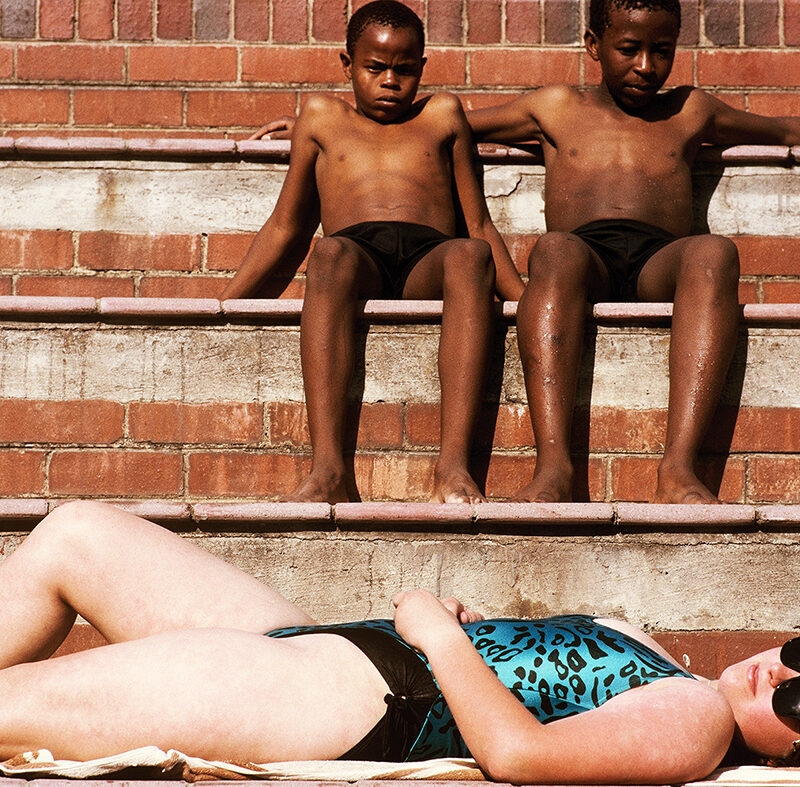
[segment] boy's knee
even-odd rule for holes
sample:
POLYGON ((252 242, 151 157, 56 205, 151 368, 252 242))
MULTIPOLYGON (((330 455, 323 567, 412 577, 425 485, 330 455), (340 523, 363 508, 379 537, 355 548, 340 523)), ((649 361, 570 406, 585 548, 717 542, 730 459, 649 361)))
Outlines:
POLYGON ((699 274, 706 279, 730 286, 738 286, 739 268, 739 261, 738 250, 734 242, 728 238, 720 235, 702 235, 692 239, 684 259, 684 269, 689 273, 699 274))
POLYGON ((566 232, 550 231, 541 236, 537 241, 529 255, 528 266, 529 280, 541 283, 563 281, 574 282, 587 275, 591 264, 591 255, 587 247, 578 237, 566 232))
POLYGON ((318 283, 328 286, 334 281, 351 280, 357 275, 359 259, 352 243, 344 239, 336 237, 323 237, 317 241, 308 260, 306 274, 307 284, 313 286, 318 283))
POLYGON ((484 240, 476 238, 464 238, 452 241, 444 260, 444 274, 446 279, 454 276, 460 278, 466 277, 483 283, 490 288, 494 286, 494 266, 492 260, 491 246, 484 240))

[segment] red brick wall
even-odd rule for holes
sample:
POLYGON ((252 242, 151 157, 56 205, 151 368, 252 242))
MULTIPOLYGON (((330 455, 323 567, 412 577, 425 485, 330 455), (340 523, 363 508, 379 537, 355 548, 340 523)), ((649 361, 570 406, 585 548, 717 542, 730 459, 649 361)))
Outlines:
MULTIPOLYGON (((337 55, 343 39, 347 13, 363 0, 0 0, 0 82, 7 88, 0 93, 0 129, 6 132, 99 133, 178 135, 242 134, 276 115, 296 111, 306 90, 345 89, 337 55)), ((553 82, 589 84, 597 80, 597 68, 581 53, 580 42, 586 13, 580 0, 406 0, 425 20, 430 47, 425 82, 432 87, 455 90, 472 106, 495 100, 494 91, 513 92, 553 82)), ((683 49, 678 56, 672 81, 693 83, 718 92, 736 105, 767 114, 800 113, 800 0, 700 0, 684 3, 683 49)))

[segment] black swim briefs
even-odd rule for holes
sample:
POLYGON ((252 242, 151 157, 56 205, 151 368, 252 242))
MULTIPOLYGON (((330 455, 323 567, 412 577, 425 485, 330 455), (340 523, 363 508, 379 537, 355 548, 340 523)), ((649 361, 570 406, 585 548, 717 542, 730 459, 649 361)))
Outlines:
POLYGON ((588 245, 600 258, 607 270, 610 278, 610 290, 609 299, 613 301, 635 301, 637 297, 637 284, 639 275, 646 262, 659 250, 678 238, 674 234, 653 225, 633 220, 598 220, 583 225, 571 231, 588 245))
POLYGON ((429 226, 397 221, 381 221, 379 222, 363 222, 350 226, 331 234, 331 237, 342 237, 350 239, 359 245, 375 264, 380 273, 383 284, 382 298, 400 298, 408 276, 419 261, 434 248, 441 243, 452 238, 429 226))
POLYGON ((366 621, 358 623, 337 624, 329 626, 303 626, 270 631, 267 636, 279 638, 318 633, 332 633, 348 639, 368 657, 389 687, 390 693, 383 698, 388 708, 385 714, 364 738, 338 759, 345 760, 364 760, 394 762, 404 762, 421 730, 431 706, 440 693, 424 661, 395 634, 387 633, 389 626, 382 625, 384 621, 366 621))

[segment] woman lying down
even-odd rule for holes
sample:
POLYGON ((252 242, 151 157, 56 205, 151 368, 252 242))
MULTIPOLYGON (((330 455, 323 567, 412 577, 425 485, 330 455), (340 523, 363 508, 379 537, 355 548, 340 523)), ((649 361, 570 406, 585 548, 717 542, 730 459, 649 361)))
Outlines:
POLYGON ((520 783, 665 784, 702 778, 716 767, 734 744, 766 759, 792 758, 800 733, 800 640, 756 655, 730 667, 715 682, 690 674, 646 634, 625 622, 572 614, 537 620, 485 620, 453 599, 441 601, 423 590, 396 594, 394 620, 318 626, 308 615, 261 582, 152 523, 100 503, 68 503, 48 515, 0 568, 0 760, 46 746, 57 758, 85 760, 150 745, 213 760, 264 762, 337 758, 400 761, 472 755, 490 779, 520 783), (78 612, 112 644, 46 661, 68 634, 78 612))

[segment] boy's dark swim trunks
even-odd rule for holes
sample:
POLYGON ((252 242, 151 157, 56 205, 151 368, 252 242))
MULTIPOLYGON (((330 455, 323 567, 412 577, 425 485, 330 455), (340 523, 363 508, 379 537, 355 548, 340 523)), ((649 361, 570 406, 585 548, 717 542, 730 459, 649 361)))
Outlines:
POLYGON ((391 221, 362 222, 332 233, 331 237, 344 237, 354 241, 368 254, 379 270, 383 283, 382 298, 400 298, 407 279, 415 265, 429 252, 439 244, 452 238, 431 227, 412 223, 391 221))
POLYGON ((610 279, 610 292, 609 299, 613 301, 633 301, 637 299, 637 284, 639 275, 646 262, 659 250, 678 238, 670 232, 646 223, 630 220, 601 220, 590 222, 575 229, 570 232, 579 237, 598 255, 608 271, 610 279))

